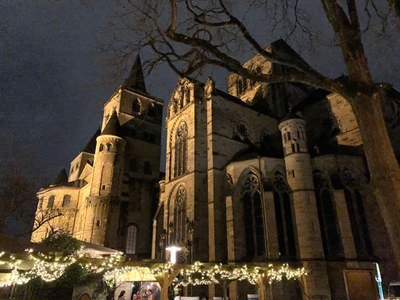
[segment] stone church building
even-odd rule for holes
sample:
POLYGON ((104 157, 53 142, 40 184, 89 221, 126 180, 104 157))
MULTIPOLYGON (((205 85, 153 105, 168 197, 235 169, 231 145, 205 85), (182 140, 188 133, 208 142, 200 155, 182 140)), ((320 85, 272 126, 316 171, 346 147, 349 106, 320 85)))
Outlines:
MULTIPOLYGON (((138 58, 128 79, 105 104, 101 129, 72 162, 68 178, 64 170, 50 186, 39 191, 38 216, 56 208, 63 213, 32 234, 32 240, 38 242, 55 229, 65 229, 81 240, 121 250, 136 258, 169 259, 165 247, 176 245, 182 248, 178 258, 181 263, 200 261, 258 264, 287 262, 296 267, 303 266, 310 272, 301 282, 283 281, 271 287, 271 299, 355 299, 352 295, 375 295, 374 262, 381 262, 385 273, 385 262, 389 260, 388 240, 376 201, 368 187, 368 173, 357 123, 351 108, 340 96, 296 83, 267 84, 252 81, 231 73, 227 79, 227 93, 216 89, 211 77, 204 83, 188 78, 180 79, 168 103, 166 122, 166 154, 165 177, 159 179, 160 136, 163 102, 149 95, 146 90, 138 58)), ((393 140, 400 134, 398 102, 392 100, 400 98, 396 91, 391 91, 384 109, 390 134, 393 140)), ((264 73, 287 70, 282 66, 264 61, 259 55, 245 63, 245 67, 264 73)), ((230 286, 230 299, 245 299, 247 293, 255 293, 254 288, 236 282, 230 286)), ((282 51, 297 55, 287 44, 280 40, 269 45, 268 51, 282 51)), ((218 288, 210 288, 209 296, 221 294, 218 288)), ((393 146, 399 154, 399 144, 393 146)))

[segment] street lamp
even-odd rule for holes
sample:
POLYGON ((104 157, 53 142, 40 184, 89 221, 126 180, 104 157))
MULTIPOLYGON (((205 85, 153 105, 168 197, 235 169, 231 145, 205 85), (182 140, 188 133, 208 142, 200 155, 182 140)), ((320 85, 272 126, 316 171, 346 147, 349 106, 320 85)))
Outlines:
POLYGON ((170 251, 170 262, 173 264, 177 263, 176 262, 176 253, 182 249, 181 247, 171 245, 166 248, 167 251, 170 251))

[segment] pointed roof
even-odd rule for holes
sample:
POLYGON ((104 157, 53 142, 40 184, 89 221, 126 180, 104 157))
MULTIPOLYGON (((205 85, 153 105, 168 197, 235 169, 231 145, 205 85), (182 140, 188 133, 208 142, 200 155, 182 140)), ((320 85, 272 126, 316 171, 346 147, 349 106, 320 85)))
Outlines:
POLYGON ((101 132, 99 127, 96 131, 85 146, 82 150, 82 152, 93 153, 95 153, 96 143, 96 139, 100 134, 101 132))
POLYGON ((118 136, 121 131, 121 128, 116 110, 114 110, 106 125, 101 133, 101 135, 114 135, 118 136))
POLYGON ((67 173, 65 169, 62 169, 58 174, 57 176, 50 185, 51 186, 56 186, 67 185, 68 183, 68 178, 67 173))
POLYGON ((138 54, 133 65, 128 78, 126 80, 123 86, 126 88, 133 90, 141 91, 142 92, 147 93, 145 85, 141 61, 139 54, 138 54))

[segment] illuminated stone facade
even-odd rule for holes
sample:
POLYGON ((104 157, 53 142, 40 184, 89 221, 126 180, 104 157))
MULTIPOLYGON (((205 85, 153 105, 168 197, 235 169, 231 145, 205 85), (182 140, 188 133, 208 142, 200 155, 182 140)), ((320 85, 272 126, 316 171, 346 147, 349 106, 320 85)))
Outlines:
MULTIPOLYGON (((273 285, 269 296, 278 299, 348 299, 353 287, 362 282, 373 283, 373 262, 381 261, 385 273, 384 262, 389 258, 388 241, 376 201, 368 189, 368 175, 357 123, 351 108, 339 96, 294 83, 265 84, 251 81, 233 73, 227 77, 227 94, 215 88, 214 81, 210 78, 204 83, 185 78, 180 79, 169 100, 166 122, 166 154, 165 177, 159 183, 159 199, 158 190, 162 102, 146 94, 142 76, 136 70, 105 104, 101 130, 81 153, 72 161, 68 184, 63 173, 50 187, 40 190, 37 215, 57 207, 64 215, 53 220, 32 235, 32 241, 39 241, 55 229, 66 229, 79 239, 121 250, 138 257, 151 257, 163 261, 169 258, 165 247, 176 245, 183 247, 178 256, 178 262, 207 261, 211 262, 282 263, 306 267, 310 274, 301 282, 283 282, 273 285), (65 195, 69 195, 68 206, 63 204, 65 195), (54 203, 48 202, 54 195, 54 203)), ((258 72, 285 72, 286 67, 269 63, 257 56, 244 64, 258 72)), ((230 289, 230 299, 244 299, 247 293, 255 293, 254 287, 232 282, 230 289)), ((389 130, 393 141, 400 131, 398 108, 392 107, 389 130)), ((282 41, 276 41, 266 50, 296 53, 282 41)), ((209 297, 223 293, 218 288, 210 286, 209 297)), ((370 297, 374 287, 364 285, 363 289, 370 297)))
MULTIPOLYGON (((190 79, 181 79, 175 89, 169 102, 167 119, 166 176, 160 183, 160 201, 153 225, 153 245, 152 258, 157 259, 168 259, 167 246, 176 245, 182 247, 178 259, 182 262, 201 261, 289 263, 306 267, 310 274, 301 282, 284 282, 273 285, 270 296, 274 299, 347 299, 347 287, 358 283, 352 279, 358 276, 371 283, 364 289, 368 298, 375 289, 372 273, 375 260, 384 261, 389 254, 385 247, 387 238, 375 199, 368 192, 368 172, 365 165, 357 123, 350 106, 334 95, 297 84, 286 83, 262 84, 231 74, 227 79, 229 94, 216 90, 212 78, 204 84, 190 79)), ((286 68, 265 62, 257 55, 243 65, 260 72, 283 72, 286 68)), ((230 299, 245 299, 247 293, 255 293, 255 289, 237 282, 230 285, 230 299)), ((281 40, 266 48, 270 51, 293 51, 281 40)), ((218 287, 210 287, 209 296, 222 294, 218 287)))
POLYGON ((62 216, 52 219, 32 234, 32 241, 37 242, 58 230, 66 230, 78 239, 112 248, 121 250, 134 257, 145 258, 150 256, 151 248, 151 220, 157 206, 161 143, 161 129, 163 102, 147 94, 145 87, 139 57, 133 66, 130 76, 123 85, 118 88, 104 106, 101 128, 78 156, 72 161, 68 178, 65 171, 61 172, 54 183, 38 192, 39 201, 36 218, 41 220, 41 215, 48 216, 51 211, 61 212, 62 216))

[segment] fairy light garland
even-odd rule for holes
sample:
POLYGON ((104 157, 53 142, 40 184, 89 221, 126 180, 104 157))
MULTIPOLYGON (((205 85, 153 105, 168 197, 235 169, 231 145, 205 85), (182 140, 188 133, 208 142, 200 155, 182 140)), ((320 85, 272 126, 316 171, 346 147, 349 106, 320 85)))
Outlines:
MULTIPOLYGON (((62 257, 40 254, 33 254, 33 249, 27 249, 24 257, 18 258, 14 255, 0 252, 0 264, 6 265, 10 272, 7 278, 0 280, 0 288, 15 285, 21 285, 26 283, 35 278, 39 278, 46 282, 50 282, 59 279, 70 265, 77 263, 89 273, 103 274, 104 281, 110 286, 114 285, 117 281, 129 281, 129 273, 134 272, 143 273, 143 263, 139 266, 124 266, 125 258, 124 254, 119 252, 106 258, 98 258, 88 257, 81 249, 73 254, 62 257), (26 265, 31 266, 28 269, 26 265)), ((258 285, 280 281, 284 278, 289 279, 297 279, 307 275, 307 273, 304 268, 293 269, 287 264, 276 266, 272 265, 251 267, 245 266, 216 264, 214 265, 205 264, 200 262, 196 262, 190 265, 179 265, 180 270, 178 277, 173 280, 172 284, 176 290, 189 285, 200 285, 219 284, 223 282, 236 281, 247 281, 251 284, 258 285)), ((148 263, 147 268, 149 271, 157 280, 173 273, 177 266, 169 262, 161 264, 148 263)))

